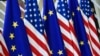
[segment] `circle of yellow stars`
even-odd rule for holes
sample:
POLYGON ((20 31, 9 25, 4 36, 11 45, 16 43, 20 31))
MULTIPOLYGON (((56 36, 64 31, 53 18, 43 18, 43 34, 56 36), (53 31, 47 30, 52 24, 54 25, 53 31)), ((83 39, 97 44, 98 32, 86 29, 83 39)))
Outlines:
POLYGON ((48 13, 50 16, 53 15, 53 11, 51 10, 50 9, 48 13))
MULTIPOLYGON (((11 45, 11 51, 14 52, 17 50, 16 45, 11 45)), ((9 37, 12 41, 15 37, 15 34, 14 33, 10 33, 9 36, 9 37)), ((14 21, 12 25, 15 29, 16 28, 19 26, 17 21, 15 23, 14 21)), ((18 54, 18 56, 22 56, 22 54, 18 54)))
MULTIPOLYGON (((51 16, 53 15, 53 11, 51 10, 50 9, 48 13, 50 17, 51 16)), ((43 17, 44 20, 47 20, 47 16, 45 14, 43 17)))
POLYGON ((16 46, 14 45, 13 46, 12 44, 11 49, 13 52, 16 50, 16 46))
POLYGON ((13 22, 13 25, 11 25, 15 28, 18 26, 17 22, 13 22))
POLYGON ((44 15, 43 19, 46 20, 47 20, 47 16, 44 15))
POLYGON ((15 35, 14 37, 14 33, 10 33, 10 36, 8 36, 12 39, 14 39, 15 35))
POLYGON ((84 45, 84 41, 80 41, 80 45, 84 46, 82 45, 84 45))
POLYGON ((80 11, 80 7, 78 5, 77 10, 80 11))
MULTIPOLYGON (((63 54, 63 51, 62 50, 58 50, 57 54, 59 55, 59 56, 63 54)), ((52 55, 53 54, 53 50, 50 50, 50 54, 52 55)))
POLYGON ((58 52, 59 55, 62 55, 63 53, 62 49, 61 51, 60 49, 58 52))

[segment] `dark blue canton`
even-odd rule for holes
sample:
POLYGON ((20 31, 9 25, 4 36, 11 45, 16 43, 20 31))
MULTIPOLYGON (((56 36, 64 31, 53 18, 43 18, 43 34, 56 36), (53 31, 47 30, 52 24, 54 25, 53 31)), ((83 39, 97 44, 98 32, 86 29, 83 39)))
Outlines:
POLYGON ((57 11, 64 17, 68 20, 71 19, 71 15, 69 7, 67 3, 67 0, 59 0, 57 6, 57 11))
POLYGON ((25 15, 25 19, 27 19, 31 24, 31 26, 32 24, 34 28, 35 27, 39 33, 40 32, 42 35, 44 33, 44 29, 43 26, 44 28, 43 20, 41 18, 40 12, 38 7, 37 0, 26 0, 26 6, 25 15))
POLYGON ((90 0, 81 0, 81 8, 84 13, 87 17, 89 17, 93 14, 91 6, 91 4, 90 0))

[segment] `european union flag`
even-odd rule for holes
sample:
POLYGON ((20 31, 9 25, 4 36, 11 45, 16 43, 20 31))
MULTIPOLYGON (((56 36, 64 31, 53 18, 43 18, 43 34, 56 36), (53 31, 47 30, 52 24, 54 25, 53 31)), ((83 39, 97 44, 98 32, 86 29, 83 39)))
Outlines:
POLYGON ((44 0, 44 17, 43 17, 45 21, 45 28, 47 35, 48 41, 51 51, 49 52, 53 55, 51 56, 66 56, 64 48, 63 39, 62 39, 60 30, 57 18, 56 13, 53 2, 53 0, 44 0))
POLYGON ((91 51, 89 47, 88 38, 87 38, 84 26, 83 20, 80 12, 80 8, 78 4, 78 1, 77 0, 73 2, 73 0, 69 0, 69 3, 70 7, 73 17, 72 16, 74 23, 74 25, 76 33, 78 40, 81 52, 82 56, 92 56, 91 51))
POLYGON ((9 49, 10 56, 32 56, 31 51, 30 49, 28 40, 24 25, 22 19, 19 17, 21 17, 20 8, 19 10, 18 0, 7 0, 7 4, 6 11, 5 19, 4 28, 3 35, 7 45, 8 51, 9 49))

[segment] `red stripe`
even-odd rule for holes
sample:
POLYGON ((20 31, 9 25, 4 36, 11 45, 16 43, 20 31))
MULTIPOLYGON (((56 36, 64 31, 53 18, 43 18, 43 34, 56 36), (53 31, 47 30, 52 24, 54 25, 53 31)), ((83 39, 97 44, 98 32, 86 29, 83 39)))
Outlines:
POLYGON ((100 56, 97 52, 93 49, 93 52, 94 56, 100 56))
POLYGON ((3 52, 6 56, 10 56, 9 53, 1 42, 0 43, 0 44, 2 48, 3 52))
MULTIPOLYGON (((64 40, 68 43, 73 47, 72 45, 72 41, 69 39, 63 34, 62 33, 63 40, 64 40)), ((67 50, 66 49, 67 55, 73 55, 73 53, 69 50, 67 49, 69 48, 66 48, 67 50)))
POLYGON ((64 40, 72 46, 72 40, 71 40, 66 36, 63 34, 62 33, 63 40, 64 40))
POLYGON ((97 31, 91 23, 90 21, 89 24, 89 25, 91 29, 96 35, 97 36, 98 36, 97 31))
MULTIPOLYGON (((80 54, 80 52, 75 43, 73 42, 73 44, 71 44, 72 41, 73 40, 67 39, 69 38, 64 35, 63 34, 62 32, 63 39, 70 44, 72 45, 71 46, 76 50, 77 54, 81 55, 80 54)), ((71 31, 74 35, 75 36, 76 36, 75 33, 73 26, 69 23, 70 25, 69 26, 71 27, 66 26, 63 22, 59 20, 60 25, 65 29, 66 29, 66 31, 70 32, 71 31), (70 28, 70 29, 69 30, 69 28, 70 28)))
MULTIPOLYGON (((73 48, 75 49, 79 56, 81 56, 80 50, 79 49, 73 41, 73 48)), ((70 23, 69 22, 70 26, 70 29, 73 34, 77 40, 74 28, 72 24, 70 23)), ((78 43, 77 42, 77 44, 78 44, 78 43)))
POLYGON ((93 36, 91 36, 92 38, 91 39, 93 43, 94 41, 94 43, 97 47, 98 48, 100 49, 100 43, 97 42, 93 37, 93 36))
POLYGON ((91 20, 92 18, 94 22, 95 20, 94 15, 91 15, 91 20))
POLYGON ((39 50, 37 50, 30 44, 31 49, 33 53, 35 53, 36 56, 44 56, 42 54, 37 51, 39 50))
MULTIPOLYGON (((98 37, 97 31, 98 30, 94 28, 94 25, 93 27, 90 21, 89 24, 89 25, 91 29, 95 34, 97 37, 98 37)), ((91 37, 92 40, 99 49, 100 49, 100 44, 94 39, 95 37, 91 35, 92 39, 91 37)), ((100 38, 98 38, 98 39, 99 39, 100 38)))
POLYGON ((59 24, 67 31, 70 32, 69 28, 70 27, 66 25, 66 24, 59 20, 59 24))
POLYGON ((89 23, 84 20, 83 21, 85 26, 89 29, 89 23))
POLYGON ((4 56, 1 54, 0 52, 0 56, 4 56))
POLYGON ((67 54, 67 56, 73 56, 75 55, 71 52, 69 52, 71 51, 66 48, 67 54))
MULTIPOLYGON (((73 40, 67 39, 69 38, 62 33, 63 39, 67 42, 76 50, 77 54, 79 54, 79 56, 80 56, 80 52, 75 43, 73 42, 71 41, 73 40)), ((75 33, 73 26, 69 23, 70 25, 69 26, 71 27, 69 27, 63 23, 63 22, 59 20, 60 25, 67 31, 70 32, 71 30, 74 35, 75 36, 76 36, 75 33)), ((69 54, 70 56, 70 53, 69 54)))
MULTIPOLYGON (((87 22, 84 20, 84 24, 85 24, 85 26, 88 28, 90 27, 92 31, 97 35, 97 31, 91 23, 91 22, 88 23, 88 22, 87 22)), ((90 40, 90 44, 91 44, 91 40, 92 40, 92 42, 94 42, 95 45, 100 49, 100 46, 99 43, 97 43, 97 41, 94 38, 93 36, 91 36, 91 34, 89 33, 90 35, 87 34, 88 38, 90 40), (92 38, 90 39, 90 38, 92 38)), ((99 56, 99 54, 97 54, 97 52, 95 51, 91 45, 91 48, 92 48, 93 53, 95 56, 99 56)), ((90 19, 95 20, 93 18, 90 19)))
POLYGON ((76 34, 74 28, 74 26, 70 23, 69 22, 70 26, 70 30, 76 38, 77 40, 76 34))
POLYGON ((38 39, 36 35, 32 32, 30 31, 31 30, 26 27, 27 34, 31 36, 34 41, 35 39, 35 43, 36 41, 40 47, 41 46, 49 55, 49 51, 45 44, 40 40, 38 39))

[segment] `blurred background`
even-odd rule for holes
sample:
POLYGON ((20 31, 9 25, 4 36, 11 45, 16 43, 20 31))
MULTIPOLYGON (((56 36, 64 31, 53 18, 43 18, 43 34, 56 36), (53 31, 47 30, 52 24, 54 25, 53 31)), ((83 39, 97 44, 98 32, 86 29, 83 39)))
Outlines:
MULTIPOLYGON (((0 29, 2 30, 4 22, 5 11, 6 5, 6 0, 0 0, 0 29)), ((91 0, 93 3, 95 11, 96 12, 95 15, 97 19, 98 24, 99 24, 98 28, 99 34, 100 32, 100 18, 99 20, 100 16, 100 0, 91 0)), ((19 5, 21 10, 22 16, 23 18, 24 16, 24 8, 25 4, 24 6, 25 1, 23 0, 19 0, 19 5)), ((42 0, 37 0, 38 2, 39 7, 42 12, 42 0)), ((55 2, 56 0, 53 1, 55 2)), ((79 0, 79 1, 80 1, 81 0, 79 0)))

